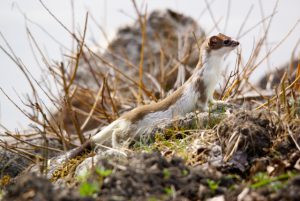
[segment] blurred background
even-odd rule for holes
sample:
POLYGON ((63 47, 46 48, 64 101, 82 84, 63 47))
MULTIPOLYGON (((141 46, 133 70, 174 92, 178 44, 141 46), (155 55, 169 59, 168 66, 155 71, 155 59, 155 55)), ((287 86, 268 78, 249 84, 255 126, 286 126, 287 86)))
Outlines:
MULTIPOLYGON (((49 59, 54 62, 64 60, 64 56, 72 46, 71 36, 51 17, 38 0, 0 0, 0 32, 6 39, 15 53, 23 62, 31 73, 41 82, 46 80, 47 75, 39 68, 37 63, 42 61, 40 57, 37 62, 33 56, 26 32, 26 17, 34 23, 27 23, 32 34, 49 59), (48 34, 41 30, 36 24, 40 25, 47 30, 48 34)), ((209 36, 221 32, 233 37, 237 36, 241 26, 245 26, 245 31, 253 26, 272 13, 276 2, 275 0, 250 0, 246 1, 232 0, 208 0, 204 1, 182 0, 159 0, 143 1, 137 0, 138 8, 146 7, 148 13, 155 9, 164 9, 169 8, 194 18, 209 36), (219 22, 217 27, 212 30, 215 21, 219 22), (248 12, 250 17, 243 25, 248 12)), ((86 41, 91 46, 96 44, 104 48, 107 44, 106 38, 97 26, 101 26, 105 32, 108 40, 112 39, 118 28, 134 22, 137 17, 132 2, 128 0, 44 0, 43 2, 66 27, 82 33, 86 12, 90 12, 86 41)), ((265 53, 276 46, 287 34, 300 18, 299 10, 300 6, 300 0, 280 0, 270 28, 267 47, 263 48, 265 53)), ((0 49, 0 87, 17 103, 30 92, 30 87, 24 76, 12 61, 0 49)), ((275 51, 268 60, 262 63, 251 80, 256 81, 267 72, 289 62, 293 52, 300 38, 300 26, 297 26, 288 38, 275 51)), ((22 113, 13 106, 0 91, 0 124, 11 130, 17 129, 21 130, 27 126, 28 122, 22 113)), ((255 43, 264 30, 262 23, 240 39, 243 58, 248 59, 255 43)), ((4 40, 0 37, 0 45, 5 46, 4 40)), ((299 57, 299 48, 295 52, 299 57)))

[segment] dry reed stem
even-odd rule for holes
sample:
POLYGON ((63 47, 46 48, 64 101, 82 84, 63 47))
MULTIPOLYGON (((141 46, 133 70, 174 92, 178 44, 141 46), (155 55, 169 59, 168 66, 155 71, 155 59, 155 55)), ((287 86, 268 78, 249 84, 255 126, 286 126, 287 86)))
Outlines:
MULTIPOLYGON (((299 77, 300 75, 300 61, 298 61, 298 65, 296 71, 296 77, 299 77)), ((299 91, 300 91, 300 81, 297 83, 295 83, 294 90, 299 91)))
POLYGON ((210 4, 206 1, 208 0, 205 0, 206 7, 209 12, 209 13, 214 24, 214 27, 218 30, 216 31, 220 32, 220 29, 217 22, 211 9, 210 4))
POLYGON ((137 7, 135 0, 132 0, 133 5, 136 13, 137 13, 138 17, 138 21, 140 26, 142 39, 141 49, 140 54, 139 71, 139 85, 138 100, 138 104, 141 104, 142 100, 142 94, 143 78, 143 74, 144 56, 144 51, 146 40, 146 20, 147 14, 146 12, 143 16, 140 12, 137 7))
POLYGON ((79 50, 76 55, 75 66, 74 65, 74 70, 67 86, 67 90, 69 90, 70 87, 73 83, 75 79, 77 72, 79 64, 79 61, 83 52, 84 42, 85 44, 85 39, 87 28, 88 18, 88 14, 86 14, 84 26, 84 28, 82 40, 80 40, 79 45, 79 50))
MULTIPOLYGON (((256 110, 260 109, 264 107, 270 103, 271 103, 279 97, 275 96, 273 97, 267 102, 261 105, 254 109, 256 110)), ((299 79, 300 81, 300 76, 296 77, 294 81, 284 89, 286 91, 292 88, 293 88, 293 87, 298 81, 299 79)), ((283 93, 283 92, 282 90, 279 94, 280 97, 283 93)))

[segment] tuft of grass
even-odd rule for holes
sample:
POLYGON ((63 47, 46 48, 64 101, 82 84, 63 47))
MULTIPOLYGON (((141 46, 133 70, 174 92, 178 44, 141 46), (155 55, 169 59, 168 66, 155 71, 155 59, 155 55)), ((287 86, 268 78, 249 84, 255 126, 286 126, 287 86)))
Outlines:
POLYGON ((176 193, 174 187, 172 186, 170 187, 168 187, 164 188, 164 190, 167 196, 171 197, 172 196, 176 193))
POLYGON ((107 169, 99 168, 97 167, 95 170, 96 173, 101 177, 106 177, 111 175, 112 174, 112 170, 111 169, 107 169))
POLYGON ((189 171, 185 169, 185 170, 182 171, 182 175, 185 176, 187 176, 189 173, 189 171))
POLYGON ((84 182, 80 184, 79 190, 80 196, 86 197, 88 196, 92 196, 100 191, 100 188, 98 183, 94 182, 95 183, 84 182))
POLYGON ((171 174, 169 170, 165 168, 164 170, 163 168, 163 176, 165 180, 166 178, 166 180, 170 178, 171 174))
POLYGON ((155 197, 151 197, 146 200, 148 201, 158 201, 161 200, 155 197))
POLYGON ((2 200, 5 194, 4 190, 0 189, 0 200, 2 200))
POLYGON ((260 172, 258 173, 252 178, 253 182, 250 186, 251 188, 256 189, 264 187, 269 187, 275 191, 282 189, 286 185, 288 180, 296 176, 297 174, 293 172, 289 171, 287 172, 282 174, 278 176, 273 177, 269 176, 266 172, 260 172))
POLYGON ((217 192, 216 191, 219 187, 219 185, 220 181, 216 181, 209 179, 205 180, 207 181, 208 186, 213 193, 217 192))
POLYGON ((99 192, 100 194, 104 179, 112 174, 113 170, 109 169, 102 168, 96 167, 96 168, 87 173, 83 176, 79 178, 78 179, 79 183, 80 181, 79 190, 81 196, 96 196, 99 192))

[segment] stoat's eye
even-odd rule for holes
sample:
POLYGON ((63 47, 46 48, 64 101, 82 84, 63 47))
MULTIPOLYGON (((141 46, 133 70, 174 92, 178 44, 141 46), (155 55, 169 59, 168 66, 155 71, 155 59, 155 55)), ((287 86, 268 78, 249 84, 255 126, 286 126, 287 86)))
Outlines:
POLYGON ((231 41, 229 40, 225 40, 224 39, 223 44, 227 46, 230 45, 231 41))

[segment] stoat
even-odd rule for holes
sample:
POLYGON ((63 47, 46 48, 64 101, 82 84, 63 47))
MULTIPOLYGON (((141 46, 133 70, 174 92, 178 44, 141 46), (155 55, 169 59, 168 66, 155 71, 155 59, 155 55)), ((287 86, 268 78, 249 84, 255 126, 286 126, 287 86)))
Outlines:
POLYGON ((200 52, 199 61, 191 77, 179 88, 173 93, 164 99, 156 103, 151 104, 138 107, 126 113, 99 132, 93 136, 81 146, 72 151, 69 156, 72 157, 82 152, 85 148, 100 144, 106 144, 106 145, 116 149, 133 140, 140 137, 148 132, 159 123, 166 120, 170 120, 180 116, 185 116, 186 114, 196 110, 203 111, 208 111, 208 102, 210 101, 214 102, 213 95, 215 88, 221 76, 222 64, 225 55, 235 49, 240 43, 223 34, 219 33, 220 34, 207 38, 202 44, 200 52))

